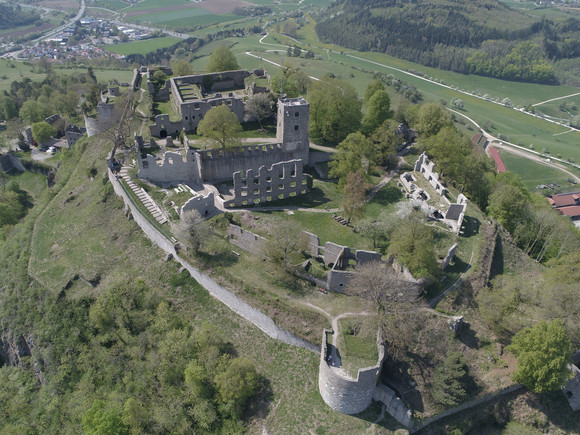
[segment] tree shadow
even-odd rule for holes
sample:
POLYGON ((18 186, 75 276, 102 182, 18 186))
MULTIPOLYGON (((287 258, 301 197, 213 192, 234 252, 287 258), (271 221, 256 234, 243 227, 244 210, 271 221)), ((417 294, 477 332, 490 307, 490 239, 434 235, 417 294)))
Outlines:
POLYGON ((208 266, 216 267, 217 266, 227 267, 232 265, 238 262, 239 258, 231 250, 227 250, 221 251, 222 250, 211 253, 202 251, 198 251, 197 254, 198 258, 202 261, 208 266))
POLYGON ((492 259, 492 263, 490 272, 489 281, 491 281, 495 277, 504 273, 504 265, 503 244, 502 237, 497 237, 496 245, 494 251, 492 259))
MULTIPOLYGON (((422 397, 422 393, 418 390, 416 378, 409 374, 410 364, 405 361, 396 361, 389 357, 384 363, 381 375, 381 379, 383 383, 393 389, 402 400, 414 411, 424 412, 424 402, 422 397)), ((432 366, 431 362, 426 358, 414 353, 408 353, 414 361, 414 367, 419 370, 419 376, 425 384, 427 377, 427 369, 432 366)))
POLYGON ((463 237, 468 238, 475 236, 479 234, 481 224, 480 220, 474 217, 465 215, 463 222, 463 234, 462 232, 463 237))
POLYGON ((246 421, 250 419, 265 419, 269 415, 272 402, 274 397, 270 380, 263 375, 259 375, 258 384, 258 390, 256 394, 248 403, 243 416, 246 421))
POLYGON ((457 337, 461 342, 471 349, 479 349, 480 342, 475 331, 471 328, 469 323, 464 322, 460 333, 457 337))

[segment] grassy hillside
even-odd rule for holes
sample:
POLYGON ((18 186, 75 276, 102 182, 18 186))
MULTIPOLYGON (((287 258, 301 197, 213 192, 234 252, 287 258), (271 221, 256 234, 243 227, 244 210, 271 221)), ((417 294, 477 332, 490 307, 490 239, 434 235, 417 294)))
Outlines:
MULTIPOLYGON (((45 384, 36 383, 31 363, 23 362, 21 367, 0 367, 1 422, 0 432, 21 432, 24 427, 41 432, 77 433, 81 431, 81 418, 96 399, 104 400, 111 412, 121 413, 128 398, 134 398, 143 406, 142 425, 149 431, 177 431, 175 424, 189 419, 179 410, 188 395, 183 392, 183 352, 205 323, 211 323, 214 337, 224 336, 235 355, 246 356, 254 362, 262 379, 258 397, 244 414, 251 433, 261 433, 264 426, 272 433, 339 432, 360 433, 374 426, 374 433, 385 433, 398 427, 388 418, 378 426, 372 425, 381 410, 374 407, 363 415, 351 417, 334 412, 322 400, 318 392, 317 373, 318 356, 308 351, 283 345, 273 340, 214 300, 192 280, 178 274, 176 263, 163 261, 164 254, 147 240, 134 222, 125 218, 121 201, 111 193, 110 185, 103 182, 105 174, 104 156, 110 144, 80 141, 73 152, 64 155, 56 186, 52 191, 34 188, 35 206, 24 221, 11 229, 1 243, 0 258, 5 266, 0 272, 0 324, 5 332, 34 337, 33 360, 39 361, 45 384), (153 316, 138 336, 118 330, 124 342, 95 327, 92 309, 121 284, 129 288, 144 285, 148 301, 144 307, 170 307, 164 316, 143 312, 143 321, 153 316), (168 370, 178 370, 170 382, 159 376, 168 370), (95 165, 98 174, 91 179, 88 171, 95 165), (164 346, 172 346, 169 354, 164 346)), ((29 178, 20 176, 22 186, 37 186, 29 178)))

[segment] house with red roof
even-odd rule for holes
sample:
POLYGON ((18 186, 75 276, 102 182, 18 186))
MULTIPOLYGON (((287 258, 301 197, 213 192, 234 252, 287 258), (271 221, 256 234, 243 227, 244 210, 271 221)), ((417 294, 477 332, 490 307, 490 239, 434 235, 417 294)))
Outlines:
POLYGON ((568 193, 557 194, 547 197, 548 201, 549 201, 553 208, 565 215, 570 216, 576 226, 580 228, 580 192, 574 192, 568 193))

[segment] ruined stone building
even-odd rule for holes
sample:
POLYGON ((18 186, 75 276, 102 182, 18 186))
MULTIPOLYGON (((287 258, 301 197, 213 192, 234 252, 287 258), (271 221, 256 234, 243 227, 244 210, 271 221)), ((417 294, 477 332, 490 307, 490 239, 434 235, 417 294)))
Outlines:
MULTIPOLYGON (((250 72, 246 70, 236 70, 215 73, 175 77, 170 78, 162 88, 156 92, 152 83, 148 82, 149 92, 154 95, 156 101, 170 101, 174 112, 179 115, 180 119, 170 119, 169 114, 160 114, 155 117, 155 123, 149 127, 152 136, 164 138, 169 135, 179 134, 183 130, 192 132, 210 109, 225 104, 238 118, 242 123, 245 119, 243 99, 251 92, 267 92, 268 88, 259 88, 255 86, 246 87, 246 78, 250 77, 250 72)), ((265 74, 265 70, 255 70, 255 74, 265 74)))
MULTIPOLYGON (((219 190, 208 188, 207 194, 212 193, 222 207, 242 206, 286 198, 307 192, 307 178, 303 171, 309 163, 309 105, 303 98, 285 99, 278 100, 276 143, 260 145, 248 145, 225 149, 198 150, 189 146, 187 139, 184 150, 165 152, 162 158, 151 155, 143 156, 143 140, 137 137, 139 177, 160 185, 175 185, 182 183, 194 186, 217 185, 221 183, 219 190)), ((192 113, 185 111, 181 113, 192 113)))

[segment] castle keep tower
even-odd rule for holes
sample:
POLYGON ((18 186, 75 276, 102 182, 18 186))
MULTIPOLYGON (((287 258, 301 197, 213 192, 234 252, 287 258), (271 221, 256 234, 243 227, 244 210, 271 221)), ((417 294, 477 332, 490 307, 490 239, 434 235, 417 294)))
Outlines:
POLYGON ((301 98, 284 98, 278 100, 277 127, 277 132, 276 141, 283 144, 284 150, 293 154, 295 158, 302 159, 305 167, 309 165, 309 104, 305 99, 301 98))

